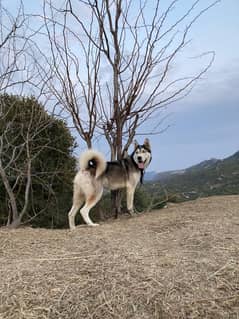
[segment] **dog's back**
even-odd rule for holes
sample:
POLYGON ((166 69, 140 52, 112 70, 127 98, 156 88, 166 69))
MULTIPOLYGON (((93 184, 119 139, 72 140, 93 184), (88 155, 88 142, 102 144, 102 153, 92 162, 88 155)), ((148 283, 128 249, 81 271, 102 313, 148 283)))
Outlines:
POLYGON ((90 173, 95 179, 102 182, 103 186, 109 189, 113 190, 126 187, 128 183, 129 183, 133 176, 137 175, 137 180, 139 176, 139 172, 133 161, 131 157, 129 156, 121 160, 117 160, 108 162, 106 162, 104 156, 99 152, 95 150, 90 149, 82 153, 79 160, 80 167, 80 171, 86 171, 90 173))
POLYGON ((112 162, 107 162, 106 169, 103 175, 102 176, 104 188, 105 187, 109 189, 114 190, 127 187, 128 183, 131 181, 132 177, 138 176, 135 178, 139 179, 140 174, 139 173, 133 162, 131 157, 129 155, 128 157, 121 160, 111 161, 112 162))

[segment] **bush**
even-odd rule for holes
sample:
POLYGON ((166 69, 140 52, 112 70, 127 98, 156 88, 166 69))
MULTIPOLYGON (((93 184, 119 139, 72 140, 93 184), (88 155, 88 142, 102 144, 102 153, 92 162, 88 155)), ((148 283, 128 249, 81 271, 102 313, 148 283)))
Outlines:
MULTIPOLYGON (((26 212, 22 219, 22 222, 30 221, 33 226, 40 227, 62 227, 67 225, 67 221, 66 216, 71 204, 72 192, 72 182, 75 172, 75 160, 72 154, 74 147, 74 140, 69 131, 65 122, 54 117, 48 114, 40 103, 33 97, 23 97, 5 94, 0 96, 0 108, 1 113, 0 126, 0 133, 1 145, 0 160, 17 203, 17 208, 20 213, 24 205, 26 185, 28 177, 27 172, 27 161, 31 160, 31 181, 29 199, 26 212)), ((0 173, 0 222, 3 226, 11 217, 11 207, 8 194, 3 182, 3 177, 0 173)))

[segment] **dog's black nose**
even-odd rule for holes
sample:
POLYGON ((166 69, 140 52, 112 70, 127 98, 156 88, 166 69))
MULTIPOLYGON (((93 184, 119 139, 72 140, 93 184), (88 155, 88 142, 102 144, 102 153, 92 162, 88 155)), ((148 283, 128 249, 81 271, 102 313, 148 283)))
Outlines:
POLYGON ((138 161, 141 162, 142 162, 142 157, 140 156, 138 156, 138 161))

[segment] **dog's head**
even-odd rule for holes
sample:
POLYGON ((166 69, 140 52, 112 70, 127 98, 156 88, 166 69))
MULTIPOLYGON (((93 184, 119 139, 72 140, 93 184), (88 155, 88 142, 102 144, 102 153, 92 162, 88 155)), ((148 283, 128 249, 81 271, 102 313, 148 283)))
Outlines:
POLYGON ((145 170, 151 161, 152 157, 151 153, 151 149, 149 139, 146 138, 143 145, 139 145, 137 141, 134 142, 134 146, 133 159, 134 161, 137 165, 139 169, 144 170, 145 170))

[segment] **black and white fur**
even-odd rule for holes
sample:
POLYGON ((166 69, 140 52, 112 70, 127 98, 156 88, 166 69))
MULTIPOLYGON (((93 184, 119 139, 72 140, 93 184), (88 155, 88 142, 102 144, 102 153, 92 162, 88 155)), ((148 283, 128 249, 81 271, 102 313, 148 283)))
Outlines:
POLYGON ((80 165, 80 169, 74 178, 73 203, 72 207, 68 215, 69 221, 69 226, 71 230, 75 229, 75 217, 79 209, 82 217, 86 223, 91 226, 95 226, 99 224, 93 223, 89 216, 90 211, 102 197, 104 187, 111 190, 126 188, 127 200, 127 209, 132 214, 134 210, 133 204, 134 200, 134 195, 137 184, 141 181, 142 182, 144 172, 151 160, 151 150, 149 140, 145 138, 144 145, 139 145, 135 140, 134 150, 132 154, 121 160, 106 162, 103 155, 99 152, 91 149, 84 152, 80 157, 79 161, 80 165))

